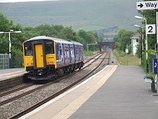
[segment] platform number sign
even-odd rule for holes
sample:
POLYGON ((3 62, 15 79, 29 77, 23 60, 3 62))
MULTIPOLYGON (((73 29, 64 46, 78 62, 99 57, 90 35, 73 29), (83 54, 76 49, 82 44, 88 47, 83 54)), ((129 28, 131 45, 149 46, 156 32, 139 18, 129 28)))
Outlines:
POLYGON ((146 34, 156 34, 155 25, 156 24, 147 24, 146 27, 146 34))

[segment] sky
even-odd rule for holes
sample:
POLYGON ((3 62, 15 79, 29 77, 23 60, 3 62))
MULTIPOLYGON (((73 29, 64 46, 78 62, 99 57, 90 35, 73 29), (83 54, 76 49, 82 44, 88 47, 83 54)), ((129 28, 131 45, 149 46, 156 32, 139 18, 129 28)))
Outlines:
POLYGON ((0 0, 0 3, 8 3, 21 2, 33 2, 36 1, 34 2, 39 1, 61 1, 59 0, 0 0))

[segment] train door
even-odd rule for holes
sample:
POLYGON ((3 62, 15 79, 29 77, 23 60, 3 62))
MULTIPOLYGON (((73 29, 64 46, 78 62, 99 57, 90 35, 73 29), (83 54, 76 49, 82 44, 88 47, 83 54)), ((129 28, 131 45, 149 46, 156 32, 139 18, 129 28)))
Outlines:
POLYGON ((34 46, 35 50, 35 54, 36 64, 36 68, 40 68, 45 66, 44 63, 44 59, 43 46, 42 44, 35 44, 34 46))

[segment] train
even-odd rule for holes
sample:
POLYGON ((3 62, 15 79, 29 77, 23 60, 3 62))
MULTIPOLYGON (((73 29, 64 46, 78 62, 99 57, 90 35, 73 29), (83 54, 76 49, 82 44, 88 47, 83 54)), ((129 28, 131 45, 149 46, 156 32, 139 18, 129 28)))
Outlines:
POLYGON ((23 51, 24 63, 24 67, 27 72, 27 78, 35 81, 46 80, 52 80, 56 79, 56 78, 75 71, 75 70, 80 69, 83 67, 84 63, 84 57, 83 48, 83 44, 79 43, 80 42, 66 40, 58 38, 56 38, 45 36, 37 36, 23 42, 23 51))

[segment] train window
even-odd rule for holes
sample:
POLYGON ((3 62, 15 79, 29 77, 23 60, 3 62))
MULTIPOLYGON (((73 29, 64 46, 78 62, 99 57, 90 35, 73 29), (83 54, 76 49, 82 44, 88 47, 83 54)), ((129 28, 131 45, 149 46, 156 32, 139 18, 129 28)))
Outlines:
POLYGON ((76 54, 79 54, 79 50, 78 47, 74 47, 76 48, 75 51, 76 54))
POLYGON ((24 45, 25 55, 28 56, 32 56, 33 54, 32 42, 26 42, 24 45))
POLYGON ((45 41, 45 53, 48 54, 54 54, 54 50, 53 43, 52 41, 45 41))
POLYGON ((66 44, 64 49, 65 53, 66 58, 68 56, 69 58, 69 48, 66 44))

